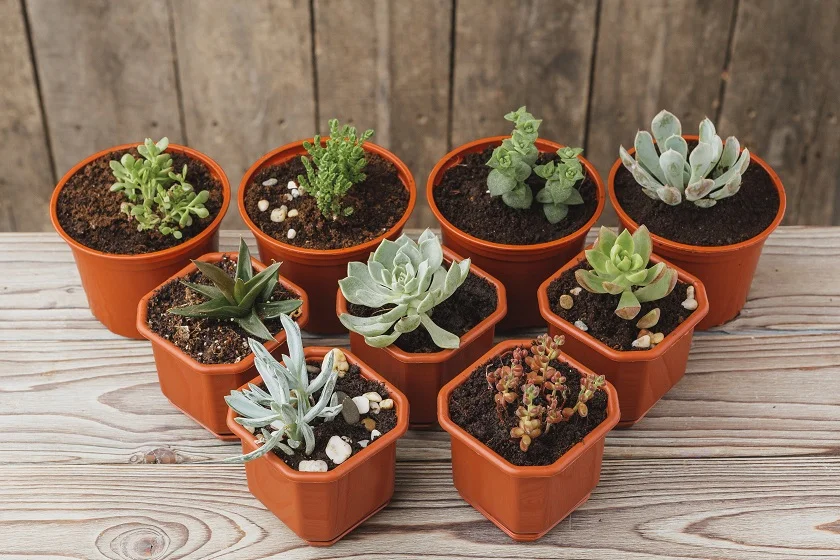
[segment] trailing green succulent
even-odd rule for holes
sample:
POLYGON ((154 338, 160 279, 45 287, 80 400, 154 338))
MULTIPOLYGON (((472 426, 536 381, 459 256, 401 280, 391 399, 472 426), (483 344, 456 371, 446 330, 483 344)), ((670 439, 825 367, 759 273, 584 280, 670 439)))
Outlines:
POLYGON ((278 282, 278 271, 281 263, 274 263, 255 275, 252 270, 250 252, 241 238, 234 278, 230 277, 224 270, 210 263, 195 260, 191 261, 205 277, 211 281, 211 285, 199 284, 182 280, 184 286, 210 299, 200 304, 171 308, 169 313, 181 316, 232 320, 248 333, 263 340, 273 339, 273 335, 264 325, 263 320, 282 318, 298 309, 302 304, 302 300, 289 300, 271 301, 272 294, 278 282))
POLYGON ((438 237, 427 228, 416 243, 405 234, 395 241, 384 240, 370 257, 367 263, 349 262, 347 277, 339 281, 341 292, 350 303, 381 310, 380 314, 369 317, 358 317, 345 313, 339 317, 343 325, 350 330, 364 336, 367 344, 374 347, 385 347, 393 343, 401 334, 413 331, 421 325, 426 329, 435 344, 442 348, 457 348, 460 342, 458 337, 435 324, 431 317, 435 306, 448 299, 466 279, 470 268, 470 259, 452 263, 448 270, 443 265, 443 251, 438 237))
POLYGON ((635 160, 621 145, 620 150, 621 161, 649 197, 673 206, 687 200, 702 208, 714 206, 717 201, 736 194, 740 188, 742 175, 750 164, 750 152, 746 148, 741 151, 739 141, 733 136, 728 137, 724 143, 716 133, 715 125, 706 117, 700 124, 698 145, 689 154, 686 140, 682 136, 680 121, 672 113, 662 110, 651 122, 652 135, 645 131, 639 131, 635 138, 635 160))
POLYGON ((575 271, 575 276, 580 286, 592 293, 621 295, 620 300, 615 312, 618 316, 628 320, 636 317, 640 311, 641 303, 659 300, 672 292, 677 282, 677 273, 662 262, 646 269, 652 250, 652 242, 646 226, 642 225, 632 236, 626 229, 618 236, 611 230, 602 226, 593 248, 584 252, 592 270, 579 269, 575 271))
POLYGON ((333 349, 324 357, 319 374, 310 382, 299 327, 292 319, 285 315, 281 315, 288 342, 289 356, 283 355, 283 363, 279 363, 261 343, 249 338, 249 344, 255 357, 255 364, 267 390, 250 383, 247 389, 231 391, 230 395, 225 397, 227 404, 239 415, 235 420, 238 424, 260 432, 262 445, 253 452, 224 460, 229 463, 242 463, 256 459, 277 448, 290 456, 298 449, 308 456, 313 453, 315 445, 315 436, 312 424, 318 418, 329 422, 343 409, 334 391, 339 371, 334 366, 337 350, 333 349), (320 394, 316 400, 315 395, 319 390, 320 394))
POLYGON ((111 192, 122 191, 128 200, 121 205, 121 211, 137 221, 139 232, 156 228, 162 235, 171 235, 176 239, 181 239, 183 235, 181 229, 192 224, 194 216, 201 218, 208 218, 209 212, 204 205, 209 199, 209 192, 205 190, 196 194, 192 185, 187 182, 187 165, 184 165, 180 173, 174 173, 172 159, 165 151, 169 143, 166 137, 155 143, 148 137, 143 144, 136 147, 143 159, 138 159, 128 153, 124 154, 119 161, 114 160, 110 161, 110 166, 117 181, 111 187, 111 192))
POLYGON ((585 203, 575 185, 584 178, 583 166, 577 156, 583 152, 582 148, 565 147, 556 151, 562 163, 552 161, 544 165, 537 165, 534 169, 535 174, 546 179, 545 187, 537 193, 536 200, 543 205, 544 214, 550 223, 555 224, 565 218, 568 213, 568 206, 581 204, 585 203))
POLYGON ((496 148, 487 164, 492 170, 488 176, 487 185, 491 196, 501 196, 503 201, 510 207, 521 209, 529 209, 534 198, 531 189, 525 182, 530 175, 539 153, 535 145, 541 120, 536 119, 522 106, 516 111, 506 114, 504 118, 514 123, 515 127, 510 138, 506 138, 500 146, 496 148))
POLYGON ((321 213, 325 216, 335 219, 341 215, 350 215, 355 210, 351 207, 343 205, 344 196, 355 185, 367 178, 363 170, 367 164, 363 147, 364 142, 374 135, 374 130, 368 130, 358 137, 356 127, 345 125, 340 127, 337 119, 331 119, 329 123, 330 137, 322 147, 320 134, 315 136, 312 143, 306 142, 303 145, 310 157, 303 156, 301 160, 306 170, 306 175, 298 175, 298 183, 304 192, 313 196, 321 213))

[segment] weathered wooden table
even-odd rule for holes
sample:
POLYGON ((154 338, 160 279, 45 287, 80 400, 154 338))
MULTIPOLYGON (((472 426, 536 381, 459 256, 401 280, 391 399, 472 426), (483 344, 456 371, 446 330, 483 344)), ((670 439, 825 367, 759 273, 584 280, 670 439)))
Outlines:
MULTIPOLYGON (((174 408, 159 391, 150 344, 113 336, 90 315, 69 249, 53 234, 1 234, 0 244, 0 558, 76 559, 261 558, 606 558, 618 560, 680 558, 840 558, 840 244, 840 228, 781 228, 767 243, 748 303, 741 316, 718 330, 697 334, 685 378, 637 426, 608 436, 601 482, 589 501, 536 544, 516 544, 462 500, 451 483, 448 436, 442 432, 410 432, 399 442, 396 491, 391 505, 330 549, 309 548, 247 492, 243 467, 200 463, 237 453, 237 444, 222 444, 174 408)), ((233 251, 239 232, 223 233, 222 248, 233 251)), ((320 344, 346 345, 342 337, 316 340, 320 344)))

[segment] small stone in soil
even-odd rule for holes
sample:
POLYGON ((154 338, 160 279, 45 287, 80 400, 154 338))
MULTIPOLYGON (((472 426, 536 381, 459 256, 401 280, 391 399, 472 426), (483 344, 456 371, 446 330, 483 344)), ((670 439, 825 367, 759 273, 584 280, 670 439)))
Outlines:
POLYGON ((369 440, 359 440, 358 443, 360 447, 364 448, 369 444, 369 440))
POLYGON ((393 400, 389 398, 390 399, 385 399, 380 402, 379 404, 381 409, 384 410, 392 409, 394 406, 394 402, 393 400))
POLYGON ((650 335, 645 335, 637 339, 632 342, 632 347, 637 348, 649 348, 651 344, 651 339, 650 335))
POLYGON ((574 326, 581 330, 585 332, 588 331, 588 326, 582 321, 578 320, 574 322, 574 326))
POLYGON ((292 197, 294 198, 298 198, 300 195, 300 191, 297 189, 292 189, 291 192, 292 197))
POLYGON ((568 310, 572 308, 574 304, 574 300, 571 296, 567 294, 562 294, 559 299, 559 304, 563 309, 568 310))
POLYGON ((297 184, 293 181, 289 181, 287 184, 287 189, 291 190, 297 188, 297 184))
POLYGON ((352 453, 352 446, 338 436, 333 435, 330 439, 327 444, 325 452, 330 459, 337 465, 343 463, 346 459, 350 457, 352 453))
POLYGON ((368 432, 373 432, 376 426, 376 422, 371 418, 366 418, 362 420, 362 423, 365 428, 368 432))
POLYGON ((687 300, 683 301, 681 305, 686 309, 692 311, 698 308, 698 302, 694 299, 685 299, 687 300))
POLYGON ((695 290, 694 286, 689 285, 686 289, 686 295, 687 299, 694 299, 695 297, 695 290))
POLYGON ((289 229, 287 233, 287 238, 290 239, 290 240, 295 238, 296 236, 297 231, 293 229, 289 229))
POLYGON ((326 462, 322 460, 301 460, 298 466, 298 470, 302 472, 327 472, 328 466, 326 462))
POLYGON ((272 222, 279 223, 283 222, 286 218, 287 212, 287 207, 283 204, 281 207, 273 209, 271 213, 270 218, 272 222))
POLYGON ((576 296, 580 294, 582 290, 582 288, 580 287, 576 287, 572 289, 571 288, 570 293, 575 296, 576 296))
POLYGON ((268 209, 269 205, 269 201, 264 199, 258 202, 258 209, 262 212, 266 211, 268 209))
POLYGON ((661 343, 664 339, 664 334, 660 332, 655 334, 651 337, 651 341, 653 344, 657 344, 661 343))
POLYGON ((270 178, 268 179, 262 183, 263 186, 270 187, 276 185, 279 181, 275 178, 270 178))
POLYGON ((357 396, 352 398, 352 402, 354 403, 360 414, 367 414, 370 410, 370 401, 364 396, 357 396))
POLYGON ((364 397, 370 401, 375 402, 381 402, 382 398, 380 394, 376 392, 368 392, 363 395, 364 397))
POLYGON ((360 413, 353 400, 349 396, 342 392, 337 392, 336 395, 338 403, 342 405, 341 413, 344 420, 349 424, 356 424, 360 418, 360 413))
POLYGON ((375 429, 371 431, 371 441, 375 440, 378 437, 382 435, 380 431, 375 429))
POLYGON ((288 211, 287 216, 291 218, 291 217, 295 217, 298 216, 299 213, 297 209, 292 209, 288 211))

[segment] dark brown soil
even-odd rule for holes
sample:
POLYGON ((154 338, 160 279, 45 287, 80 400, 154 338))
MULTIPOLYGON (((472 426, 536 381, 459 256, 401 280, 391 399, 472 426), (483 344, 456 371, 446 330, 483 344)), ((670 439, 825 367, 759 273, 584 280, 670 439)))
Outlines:
MULTIPOLYGON (((517 245, 539 244, 559 239, 580 229, 593 215, 597 207, 597 189, 594 181, 587 175, 577 186, 585 204, 569 206, 568 216, 556 224, 549 223, 545 217, 541 204, 535 201, 529 209, 521 210, 508 207, 500 197, 491 197, 487 192, 487 178, 491 170, 486 164, 492 154, 493 149, 489 148, 480 153, 466 154, 461 163, 448 169, 443 175, 440 184, 433 190, 435 202, 444 217, 459 229, 478 238, 497 243, 517 245)), ((545 186, 545 180, 532 173, 526 182, 535 194, 545 186)), ((540 165, 559 158, 554 154, 541 154, 537 160, 540 165)))
MULTIPOLYGON (((200 363, 205 364, 226 364, 237 363, 251 353, 248 343, 249 334, 233 322, 218 319, 185 317, 168 313, 170 308, 202 303, 208 299, 204 295, 198 294, 181 284, 179 280, 171 280, 160 288, 148 301, 148 324, 152 331, 173 343, 184 352, 200 363)), ((272 299, 276 300, 299 299, 299 295, 291 292, 278 283, 274 290, 272 299)), ((236 260, 225 257, 217 265, 232 276, 235 272, 236 260)), ((195 271, 183 278, 191 282, 203 284, 212 284, 201 272, 195 271)), ((263 321, 269 331, 276 334, 283 330, 280 318, 263 321)))
POLYGON ((559 298, 564 294, 569 294, 571 289, 579 287, 573 272, 579 268, 591 269, 587 262, 566 271, 548 286, 548 297, 552 311, 569 322, 582 321, 588 328, 587 333, 613 349, 622 351, 641 350, 632 347, 632 342, 637 339, 640 330, 636 325, 639 319, 654 308, 660 308, 660 319, 656 326, 647 330, 655 333, 660 332, 667 336, 692 313, 680 305, 686 298, 687 284, 679 281, 672 292, 666 297, 656 301, 642 303, 640 312, 634 320, 624 320, 614 313, 621 295, 601 294, 594 294, 582 289, 579 295, 572 295, 574 303, 569 311, 559 306, 559 298))
MULTIPOLYGON (((484 320, 496 310, 498 299, 495 287, 484 279, 470 272, 465 281, 452 296, 434 308, 432 318, 438 326, 460 337, 484 320)), ((423 325, 411 332, 403 334, 393 343, 401 350, 412 353, 431 353, 441 351, 441 347, 436 346, 423 325)), ((348 310, 353 316, 369 317, 387 310, 388 309, 373 309, 360 305, 348 304, 348 310)))
MULTIPOLYGON (((587 404, 589 411, 585 419, 576 414, 568 421, 553 425, 549 430, 533 440, 527 453, 520 450, 519 441, 510 437, 510 431, 519 421, 515 414, 519 402, 509 404, 501 422, 493 399, 494 391, 489 387, 485 376, 488 369, 494 369, 502 365, 510 365, 511 354, 507 353, 478 367, 465 382, 453 391, 449 404, 450 417, 458 425, 512 464, 520 466, 542 466, 552 464, 599 425, 607 416, 607 394, 600 389, 587 404)), ((580 371, 556 361, 551 364, 567 378, 570 398, 574 403, 580 388, 580 371)))
MULTIPOLYGON (((358 442, 364 440, 370 440, 370 434, 360 421, 366 418, 372 418, 376 423, 375 429, 384 434, 396 427, 397 421, 397 414, 396 407, 388 410, 381 410, 378 414, 370 413, 361 415, 359 422, 351 425, 346 422, 340 413, 332 421, 326 422, 319 419, 314 426, 315 436, 315 449, 310 457, 297 450, 291 457, 278 449, 273 452, 287 464, 297 470, 299 463, 304 460, 324 460, 327 464, 330 471, 337 466, 330 460, 325 451, 329 439, 334 435, 351 438, 352 456, 365 449, 358 442)), ((352 398, 370 392, 377 392, 384 399, 389 397, 388 391, 383 384, 363 378, 357 365, 351 365, 349 370, 336 384, 335 391, 343 392, 352 398)), ((307 361, 309 365, 321 366, 320 361, 307 361)), ((369 442, 369 446, 377 446, 377 439, 369 442)), ((318 374, 310 373, 310 380, 318 374)))
MULTIPOLYGON (((213 177, 203 163, 180 154, 172 153, 174 168, 180 170, 184 164, 188 165, 187 178, 197 192, 208 190, 211 196, 205 205, 209 212, 209 217, 201 219, 193 217, 193 224, 181 230, 184 236, 179 241, 170 235, 163 235, 156 230, 138 231, 136 222, 120 211, 121 204, 127 200, 122 192, 111 192, 110 187, 116 180, 109 165, 110 160, 119 160, 125 152, 121 151, 102 156, 78 171, 65 185, 59 195, 57 203, 57 215, 60 225, 71 238, 90 248, 107 253, 129 255, 149 253, 166 249, 180 244, 194 237, 211 224, 222 207, 223 193, 221 182, 213 177)), ((135 148, 128 153, 140 158, 135 148)))
POLYGON ((735 195, 721 200, 710 208, 701 208, 691 203, 684 202, 676 206, 670 206, 658 200, 654 200, 645 195, 630 173, 622 166, 615 175, 615 193, 621 207, 636 223, 646 225, 651 232, 673 241, 698 246, 722 246, 738 243, 755 237, 770 225, 778 212, 780 200, 771 178, 761 166, 752 162, 743 175, 741 188, 735 195))
POLYGON ((265 168, 257 173, 245 191, 245 208, 250 219, 266 234, 282 242, 305 248, 326 250, 352 247, 367 242, 381 235, 396 224, 404 214, 408 206, 409 194, 399 177, 396 167, 390 162, 376 154, 367 154, 366 179, 354 187, 346 194, 343 204, 356 210, 349 216, 342 216, 334 220, 324 217, 318 208, 314 197, 304 195, 291 200, 284 200, 282 196, 291 192, 287 187, 289 181, 298 182, 298 175, 305 175, 305 169, 298 156, 282 164, 265 168), (289 210, 297 209, 298 215, 279 223, 270 221, 271 210, 285 204, 289 210), (271 203, 266 211, 259 211, 258 202, 264 199, 271 203), (272 178, 279 180, 276 185, 265 187, 262 183, 272 178), (290 229, 297 231, 294 239, 288 239, 287 234, 290 229))

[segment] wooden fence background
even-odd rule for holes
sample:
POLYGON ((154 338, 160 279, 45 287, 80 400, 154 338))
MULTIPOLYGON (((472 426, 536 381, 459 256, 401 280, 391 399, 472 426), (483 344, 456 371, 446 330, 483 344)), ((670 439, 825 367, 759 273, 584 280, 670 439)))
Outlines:
MULTIPOLYGON (((632 144, 634 132, 663 107, 677 114, 691 132, 705 114, 714 120, 723 136, 733 134, 774 166, 789 192, 787 224, 840 224, 840 2, 833 0, 149 0, 130 2, 102 0, 0 0, 0 231, 49 230, 47 203, 56 180, 81 158, 112 145, 165 135, 209 154, 223 166, 234 187, 253 161, 271 148, 325 130, 327 120, 334 116, 377 131, 374 141, 393 150, 412 168, 421 191, 432 165, 451 147, 481 136, 509 132, 502 114, 523 104, 544 120, 541 135, 565 144, 585 145, 585 154, 605 176, 621 143, 632 144)), ((411 225, 432 223, 427 207, 418 207, 411 225)), ((225 223, 230 228, 241 224, 234 205, 225 223)))

